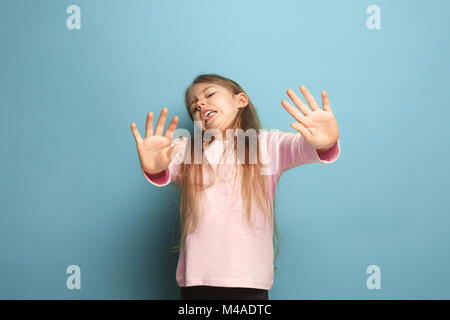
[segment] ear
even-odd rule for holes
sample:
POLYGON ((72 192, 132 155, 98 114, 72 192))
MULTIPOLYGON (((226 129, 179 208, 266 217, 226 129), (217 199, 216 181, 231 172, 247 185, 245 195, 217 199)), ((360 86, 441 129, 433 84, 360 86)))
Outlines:
POLYGON ((239 93, 237 99, 238 97, 238 108, 240 109, 246 107, 248 104, 248 98, 246 94, 244 93, 239 93))

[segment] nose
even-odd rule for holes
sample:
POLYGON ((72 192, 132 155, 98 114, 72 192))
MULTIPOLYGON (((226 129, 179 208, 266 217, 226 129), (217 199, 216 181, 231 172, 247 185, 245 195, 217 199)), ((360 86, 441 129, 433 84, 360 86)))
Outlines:
POLYGON ((198 102, 196 107, 201 113, 201 109, 205 106, 203 102, 198 102), (201 104, 201 108, 200 106, 201 104))

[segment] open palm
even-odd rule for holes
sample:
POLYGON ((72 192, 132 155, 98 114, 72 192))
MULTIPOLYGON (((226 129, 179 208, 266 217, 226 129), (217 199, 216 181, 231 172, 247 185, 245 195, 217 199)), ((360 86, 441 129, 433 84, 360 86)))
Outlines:
POLYGON ((326 92, 322 90, 322 100, 323 110, 321 110, 314 98, 304 86, 300 86, 300 90, 302 93, 311 109, 309 109, 303 101, 290 89, 287 90, 287 93, 294 103, 298 108, 293 107, 288 101, 282 100, 281 104, 298 122, 292 122, 290 126, 299 132, 303 136, 307 143, 317 149, 326 149, 332 147, 339 138, 339 132, 336 120, 330 106, 328 97, 326 92))

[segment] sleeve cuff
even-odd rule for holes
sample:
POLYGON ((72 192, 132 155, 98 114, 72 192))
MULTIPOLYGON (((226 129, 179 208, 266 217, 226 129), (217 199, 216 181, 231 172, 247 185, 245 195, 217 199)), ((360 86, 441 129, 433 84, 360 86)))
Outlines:
POLYGON ((340 153, 340 151, 339 138, 334 145, 331 148, 324 152, 318 152, 316 148, 316 152, 317 156, 319 162, 327 164, 334 162, 338 157, 340 153))
POLYGON ((166 168, 163 172, 156 174, 151 174, 147 173, 141 168, 142 171, 147 181, 148 181, 154 185, 159 187, 167 185, 170 183, 170 173, 168 168, 166 168))

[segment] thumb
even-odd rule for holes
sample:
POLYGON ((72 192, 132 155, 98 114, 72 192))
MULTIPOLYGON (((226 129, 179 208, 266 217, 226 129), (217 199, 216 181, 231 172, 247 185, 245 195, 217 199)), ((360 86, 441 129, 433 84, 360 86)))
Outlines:
POLYGON ((299 122, 294 122, 290 124, 291 127, 299 132, 303 137, 307 138, 313 135, 312 134, 305 126, 304 126, 299 122))

